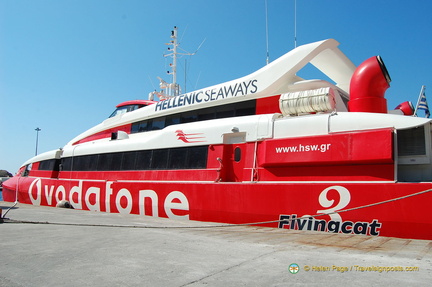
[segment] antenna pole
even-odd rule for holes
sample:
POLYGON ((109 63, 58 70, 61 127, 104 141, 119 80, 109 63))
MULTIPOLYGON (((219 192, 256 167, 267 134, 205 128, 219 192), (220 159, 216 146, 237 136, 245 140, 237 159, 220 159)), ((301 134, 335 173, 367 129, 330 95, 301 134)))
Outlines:
POLYGON ((266 30, 266 63, 268 66, 269 62, 269 48, 268 31, 268 13, 267 0, 265 0, 265 8, 266 30))
POLYGON ((185 59, 185 64, 184 79, 184 93, 186 93, 187 89, 187 59, 185 59))
POLYGON ((173 39, 173 61, 172 68, 173 80, 173 84, 175 85, 177 81, 176 78, 177 78, 176 74, 177 60, 177 45, 178 47, 177 40, 177 28, 178 27, 174 26, 174 31, 173 29, 171 38, 173 39))
POLYGON ((298 47, 297 46, 297 34, 296 21, 297 23, 296 16, 296 0, 294 0, 294 48, 298 47))

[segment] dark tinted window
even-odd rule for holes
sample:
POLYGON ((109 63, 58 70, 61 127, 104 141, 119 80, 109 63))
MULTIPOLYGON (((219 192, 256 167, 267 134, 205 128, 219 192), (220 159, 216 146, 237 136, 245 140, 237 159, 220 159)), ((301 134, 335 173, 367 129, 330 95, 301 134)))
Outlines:
POLYGON ((48 159, 50 160, 45 160, 40 162, 39 166, 39 170, 44 170, 57 171, 59 170, 60 160, 61 159, 48 159))
POLYGON ((81 159, 76 161, 76 163, 82 168, 79 170, 92 171, 96 170, 98 162, 98 155, 91 155, 89 156, 83 156, 79 158, 81 159))
POLYGON ((198 121, 208 120, 215 119, 216 117, 215 113, 215 109, 213 108, 209 109, 206 109, 201 111, 198 115, 198 121))
POLYGON ((67 171, 71 171, 72 169, 72 157, 68 157, 66 158, 62 158, 61 161, 61 170, 67 171))
POLYGON ((148 121, 143 121, 141 122, 140 122, 136 125, 138 125, 138 132, 144 132, 149 130, 149 126, 148 121))
POLYGON ((180 115, 174 115, 166 117, 165 126, 168 126, 176 124, 180 124, 180 119, 181 121, 180 115))
POLYGON ((123 158, 121 166, 121 170, 135 170, 136 168, 137 151, 133 151, 131 152, 126 152, 123 154, 123 158))
POLYGON ((235 115, 235 111, 233 110, 219 110, 221 111, 217 111, 216 118, 221 118, 234 117, 235 115))
POLYGON ((123 153, 114 153, 112 157, 111 165, 109 169, 110 170, 120 170, 121 168, 122 161, 123 155, 123 153))
POLYGON ((198 114, 196 112, 193 111, 191 112, 182 113, 181 116, 181 123, 185 123, 194 122, 198 120, 198 114))
POLYGON ((235 111, 236 116, 243 116, 252 115, 256 113, 256 109, 255 102, 249 101, 247 102, 243 102, 242 105, 238 106, 235 111))
POLYGON ((141 151, 137 151, 136 163, 136 169, 139 170, 145 170, 150 169, 150 165, 152 158, 152 150, 145 150, 141 151))
POLYGON ((254 115, 256 112, 256 100, 251 100, 249 101, 213 107, 182 113, 172 115, 165 117, 160 117, 138 122, 132 124, 131 133, 143 132, 162 129, 168 126, 181 123, 185 123, 222 118, 241 116, 254 115))
POLYGON ((139 132, 139 127, 140 125, 136 123, 132 125, 131 128, 131 133, 135 133, 139 132))
POLYGON ((164 128, 165 126, 165 117, 160 117, 162 118, 156 118, 152 120, 152 123, 151 130, 159 130, 164 128))
MULTIPOLYGON (((107 153, 105 154, 100 154, 97 166, 97 170, 101 171, 106 170, 110 170, 111 166, 112 166, 113 154, 111 153, 107 153)), ((79 170, 81 169, 76 169, 79 170)))
POLYGON ((161 150, 155 150, 153 151, 153 155, 150 167, 152 169, 165 169, 167 168, 168 158, 168 154, 167 150, 163 149, 159 149, 161 150))
MULTIPOLYGON (((114 153, 107 153, 96 155, 92 155, 63 158, 61 161, 64 171, 107 171, 130 170, 151 170, 174 169, 202 169, 207 167, 207 158, 208 146, 199 146, 197 147, 173 148, 150 150, 135 151, 114 153)), ((43 164, 48 166, 48 162, 43 164)))
POLYGON ((178 148, 176 149, 171 149, 169 155, 169 164, 168 168, 171 169, 180 169, 185 166, 186 166, 186 161, 188 157, 188 149, 178 148))
POLYGON ((207 164, 207 154, 208 150, 207 146, 201 146, 203 147, 198 147, 192 148, 189 150, 187 166, 188 166, 193 169, 206 168, 207 164))

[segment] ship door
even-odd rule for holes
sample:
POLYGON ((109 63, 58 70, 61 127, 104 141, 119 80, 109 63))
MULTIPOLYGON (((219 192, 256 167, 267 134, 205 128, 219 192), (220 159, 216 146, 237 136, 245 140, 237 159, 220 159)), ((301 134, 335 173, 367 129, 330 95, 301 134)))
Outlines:
POLYGON ((241 182, 243 177, 244 163, 245 154, 244 153, 245 145, 244 145, 246 133, 241 133, 237 133, 229 134, 224 135, 224 144, 222 166, 223 166, 221 176, 223 182, 241 182))

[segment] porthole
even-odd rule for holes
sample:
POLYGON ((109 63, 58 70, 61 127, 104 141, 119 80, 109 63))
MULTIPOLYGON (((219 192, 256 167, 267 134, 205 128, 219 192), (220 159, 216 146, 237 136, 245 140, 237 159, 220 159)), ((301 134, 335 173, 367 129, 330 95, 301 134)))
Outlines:
POLYGON ((241 159, 241 151, 240 147, 236 147, 234 151, 234 158, 235 162, 239 162, 241 159))

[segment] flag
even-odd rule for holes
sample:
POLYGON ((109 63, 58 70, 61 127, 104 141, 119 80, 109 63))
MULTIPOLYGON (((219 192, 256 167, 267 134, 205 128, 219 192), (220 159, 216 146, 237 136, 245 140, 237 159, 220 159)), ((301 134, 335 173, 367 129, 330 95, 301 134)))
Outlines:
POLYGON ((425 113, 425 117, 429 118, 430 116, 430 112, 428 106, 426 97, 425 92, 425 87, 423 86, 420 94, 416 110, 424 110, 425 113))

